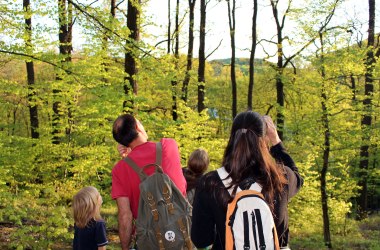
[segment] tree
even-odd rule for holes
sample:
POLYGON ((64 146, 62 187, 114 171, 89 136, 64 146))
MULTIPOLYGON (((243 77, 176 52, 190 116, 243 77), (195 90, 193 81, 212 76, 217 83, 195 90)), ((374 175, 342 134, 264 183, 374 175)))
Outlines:
POLYGON ((249 66, 249 80, 248 95, 248 99, 247 97, 248 102, 247 105, 248 109, 252 109, 252 100, 254 84, 255 66, 254 64, 256 47, 257 37, 256 27, 257 25, 257 0, 253 0, 253 6, 252 27, 252 38, 250 55, 249 66))
POLYGON ((124 110, 133 109, 133 100, 132 96, 137 95, 138 87, 136 78, 138 73, 138 68, 137 63, 138 53, 134 48, 140 40, 140 16, 141 0, 136 1, 132 0, 128 0, 127 21, 127 27, 130 31, 126 44, 126 49, 129 50, 125 52, 125 58, 124 69, 127 76, 125 77, 124 92, 126 96, 127 100, 123 104, 124 110))
MULTIPOLYGON (((175 59, 175 69, 178 73, 179 69, 179 0, 177 0, 176 4, 175 25, 175 34, 174 32, 175 40, 175 49, 174 53, 175 59)), ((172 117, 174 121, 176 121, 178 117, 177 110, 177 85, 178 83, 177 74, 175 74, 174 78, 176 78, 171 81, 172 93, 172 117)))
POLYGON ((199 53, 198 57, 199 62, 198 69, 198 103, 197 105, 198 109, 198 113, 201 113, 205 108, 205 66, 206 62, 205 51, 206 27, 206 8, 207 4, 206 0, 200 0, 200 25, 199 46, 199 53))
MULTIPOLYGON (((72 14, 72 7, 71 3, 66 0, 58 0, 58 4, 59 36, 59 51, 61 58, 61 63, 63 68, 67 68, 67 67, 71 61, 72 41, 72 29, 73 25, 72 14)), ((62 90, 57 88, 53 90, 54 101, 53 106, 53 143, 56 144, 60 143, 60 135, 63 125, 63 119, 62 114, 63 110, 61 99, 62 90)), ((64 79, 57 73, 56 80, 60 82, 64 79)), ((72 123, 71 115, 69 109, 69 114, 68 118, 70 123, 72 123)), ((70 128, 67 128, 66 133, 69 134, 70 132, 70 128)))
POLYGON ((375 31, 375 0, 368 0, 369 5, 368 38, 368 43, 367 45, 368 49, 365 63, 366 67, 365 78, 364 94, 365 96, 362 103, 363 105, 363 114, 361 119, 362 137, 362 141, 360 149, 360 160, 359 167, 360 171, 359 175, 360 179, 358 184, 361 188, 359 199, 358 208, 358 214, 360 219, 366 217, 366 212, 368 208, 368 174, 369 160, 370 154, 369 152, 371 137, 372 111, 373 113, 372 101, 374 88, 373 83, 373 73, 375 68, 376 58, 380 55, 375 55, 374 51, 375 31))
POLYGON ((230 75, 231 79, 232 95, 232 118, 236 117, 237 111, 237 86, 236 79, 235 58, 235 30, 236 26, 235 15, 235 10, 236 0, 232 0, 232 6, 231 8, 230 0, 225 0, 227 1, 228 13, 229 26, 230 34, 230 38, 231 44, 230 42, 231 50, 231 60, 230 75))
MULTIPOLYGON (((39 138, 39 133, 38 131, 39 127, 38 112, 38 108, 36 102, 36 93, 34 89, 35 80, 34 65, 33 60, 27 60, 26 63, 27 74, 28 88, 28 101, 31 128, 31 137, 37 139, 39 138)), ((30 0, 23 0, 23 5, 25 21, 25 45, 28 53, 33 53, 32 37, 32 13, 30 7, 30 0)))
POLYGON ((187 100, 188 91, 188 87, 190 80, 190 72, 192 69, 193 54, 194 38, 194 12, 196 0, 188 0, 189 6, 189 28, 188 33, 189 31, 188 38, 188 42, 187 61, 185 77, 185 78, 183 82, 182 91, 182 99, 186 104, 187 100))

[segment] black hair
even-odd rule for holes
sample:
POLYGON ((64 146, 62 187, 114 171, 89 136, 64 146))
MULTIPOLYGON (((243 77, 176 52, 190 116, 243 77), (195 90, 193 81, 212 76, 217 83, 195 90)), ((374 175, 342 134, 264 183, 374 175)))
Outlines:
POLYGON ((113 131, 112 129, 113 137, 118 143, 128 147, 131 142, 137 138, 138 134, 136 130, 136 126, 137 122, 135 118, 132 115, 128 114, 123 114, 118 117, 115 121, 113 125, 113 131))

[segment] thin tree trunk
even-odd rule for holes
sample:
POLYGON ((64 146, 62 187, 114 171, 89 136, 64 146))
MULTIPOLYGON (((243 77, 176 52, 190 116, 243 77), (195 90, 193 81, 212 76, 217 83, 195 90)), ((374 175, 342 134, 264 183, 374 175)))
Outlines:
POLYGON ((322 102, 321 100, 322 111, 322 115, 321 119, 324 132, 323 162, 323 164, 320 176, 320 185, 322 205, 323 223, 324 238, 325 244, 330 250, 332 247, 330 228, 329 214, 327 188, 327 182, 326 177, 328 170, 329 166, 330 144, 330 133, 331 135, 329 124, 329 114, 327 104, 327 96, 325 82, 326 76, 324 64, 324 49, 323 34, 321 33, 319 34, 321 46, 321 54, 320 58, 321 66, 321 73, 322 79, 321 94, 322 102))
POLYGON ((360 168, 359 177, 359 186, 361 187, 358 205, 358 215, 360 219, 367 217, 368 201, 368 181, 369 151, 371 136, 370 132, 372 121, 372 96, 374 88, 373 85, 373 73, 376 60, 374 56, 375 22, 375 0, 369 0, 369 17, 368 40, 368 50, 365 65, 366 63, 365 84, 364 89, 364 93, 365 97, 363 101, 363 107, 364 111, 361 119, 362 137, 362 144, 360 148, 360 157, 359 170, 360 168))
POLYGON ((171 44, 171 0, 168 0, 168 21, 167 38, 167 54, 170 54, 171 44))
MULTIPOLYGON (((105 72, 108 72, 109 70, 109 63, 107 62, 108 58, 107 52, 108 50, 108 45, 109 37, 111 34, 111 32, 109 32, 106 30, 104 30, 104 33, 102 43, 102 49, 104 54, 102 64, 103 67, 105 72)), ((110 13, 109 20, 112 24, 116 14, 116 0, 110 0, 110 13)), ((104 82, 108 82, 107 76, 102 79, 104 82)))
MULTIPOLYGON (((71 62, 72 40, 72 15, 70 12, 72 11, 71 4, 68 3, 67 0, 58 0, 59 29, 59 52, 62 58, 61 63, 64 65, 71 62)), ((53 127, 53 136, 52 143, 56 144, 60 143, 60 135, 62 128, 62 122, 63 118, 61 114, 62 110, 60 97, 62 91, 59 89, 53 89, 54 102, 53 103, 53 117, 52 121, 53 127)), ((57 75, 56 78, 57 81, 62 81, 61 77, 57 75)), ((66 133, 70 133, 70 131, 66 131, 66 133)), ((69 118, 70 120, 70 113, 69 118)))
MULTIPOLYGON (((33 61, 26 61, 27 76, 28 88, 28 99, 29 105, 28 103, 30 117, 31 131, 31 138, 39 138, 39 134, 38 129, 39 129, 38 110, 37 104, 35 104, 36 93, 34 89, 35 79, 34 66, 33 61)), ((25 12, 25 31, 26 35, 25 42, 27 49, 29 53, 33 53, 32 38, 32 20, 30 12, 31 12, 30 7, 30 0, 23 0, 23 8, 25 12)))
POLYGON ((250 56, 249 67, 249 81, 248 98, 248 102, 247 106, 249 110, 252 110, 253 106, 253 95, 254 81, 255 63, 254 65, 256 47, 257 37, 257 33, 256 29, 257 23, 257 0, 253 0, 253 7, 252 28, 252 40, 250 56))
POLYGON ((237 87, 236 78, 235 59, 235 23, 236 25, 235 18, 235 8, 236 0, 232 0, 232 9, 230 4, 230 0, 227 0, 229 22, 231 46, 231 63, 230 72, 232 91, 232 118, 236 117, 237 111, 237 87))
POLYGON ((206 0, 200 0, 200 35, 199 56, 198 77, 198 112, 200 113, 205 109, 205 105, 204 101, 205 97, 205 49, 206 27, 206 0))
MULTIPOLYGON (((178 73, 179 69, 179 0, 176 1, 176 6, 175 25, 175 54, 174 52, 175 58, 175 69, 178 73)), ((175 79, 171 80, 172 90, 172 117, 174 121, 176 121, 178 117, 177 110, 177 85, 178 83, 177 74, 174 75, 175 79)))
POLYGON ((187 100, 188 91, 188 87, 190 80, 190 72, 192 69, 193 52, 194 40, 194 11, 196 0, 188 0, 189 6, 189 29, 188 46, 187 59, 187 63, 185 77, 182 88, 182 99, 186 104, 187 100))
MULTIPOLYGON (((284 103, 284 85, 282 81, 283 70, 284 66, 283 61, 283 55, 282 42, 283 44, 282 30, 284 26, 284 23, 280 24, 277 7, 278 1, 271 1, 272 10, 276 25, 277 33, 277 54, 276 81, 277 103, 278 106, 277 111, 277 115, 276 120, 278 131, 279 137, 283 140, 284 117, 283 113, 284 103)), ((286 21, 284 17, 283 22, 286 21)))
POLYGON ((137 95, 137 81, 136 77, 138 73, 137 61, 138 55, 131 45, 133 43, 138 43, 140 39, 140 31, 139 24, 140 12, 140 8, 141 0, 136 1, 130 0, 128 1, 127 20, 127 26, 130 31, 130 34, 127 42, 127 46, 130 50, 125 53, 125 60, 124 69, 126 74, 124 86, 124 91, 126 95, 126 101, 124 101, 123 105, 124 111, 133 110, 134 107, 133 95, 137 95))

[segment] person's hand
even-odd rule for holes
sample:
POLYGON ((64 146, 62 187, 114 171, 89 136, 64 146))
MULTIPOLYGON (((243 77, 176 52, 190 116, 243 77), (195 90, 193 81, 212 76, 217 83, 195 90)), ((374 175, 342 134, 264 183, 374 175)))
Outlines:
POLYGON ((266 124, 266 136, 270 142, 272 146, 273 146, 281 142, 281 141, 278 135, 276 127, 271 117, 267 115, 263 116, 263 117, 266 124))
POLYGON ((121 144, 118 144, 117 147, 117 149, 121 157, 123 158, 127 157, 130 152, 131 152, 131 148, 129 147, 127 147, 121 144))

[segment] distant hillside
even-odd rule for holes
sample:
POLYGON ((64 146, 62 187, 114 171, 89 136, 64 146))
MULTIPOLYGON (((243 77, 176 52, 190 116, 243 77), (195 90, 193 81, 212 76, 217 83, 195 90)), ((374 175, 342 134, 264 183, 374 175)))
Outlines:
MULTIPOLYGON (((222 70, 223 67, 228 66, 231 64, 231 58, 227 58, 223 59, 219 59, 211 60, 210 63, 212 66, 214 70, 216 76, 218 76, 221 74, 222 70)), ((243 74, 247 74, 248 76, 249 70, 249 58, 236 58, 235 61, 236 68, 240 70, 243 74)), ((255 72, 257 72, 261 71, 262 67, 263 67, 264 61, 263 59, 255 59, 255 72)))

